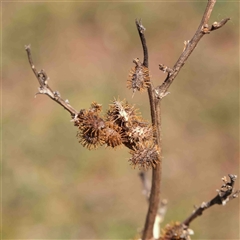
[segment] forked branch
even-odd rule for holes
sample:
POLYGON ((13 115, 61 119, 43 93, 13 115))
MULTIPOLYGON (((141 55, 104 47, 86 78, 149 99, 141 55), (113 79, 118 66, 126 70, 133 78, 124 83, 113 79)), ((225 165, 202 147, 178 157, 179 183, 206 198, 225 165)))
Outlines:
POLYGON ((196 32, 190 41, 185 41, 185 46, 183 51, 179 58, 175 64, 172 69, 167 67, 162 64, 160 64, 160 70, 161 70, 168 73, 168 74, 164 82, 160 86, 156 87, 155 92, 158 98, 160 99, 164 97, 167 93, 167 91, 170 86, 178 74, 188 58, 191 54, 197 45, 200 40, 205 34, 209 34, 211 32, 220 28, 226 24, 230 19, 231 18, 226 18, 222 20, 219 22, 214 22, 210 27, 208 24, 209 19, 211 15, 213 8, 216 2, 216 0, 209 0, 205 11, 200 24, 196 32))
MULTIPOLYGON (((167 93, 168 89, 192 52, 195 48, 200 40, 204 35, 209 33, 224 26, 230 18, 223 19, 219 22, 215 22, 209 27, 208 22, 216 0, 209 0, 200 24, 196 32, 191 40, 185 42, 185 46, 183 51, 173 68, 168 67, 163 64, 160 64, 159 68, 168 74, 164 82, 158 87, 154 88, 151 82, 148 88, 148 94, 149 98, 153 131, 154 143, 157 147, 158 151, 157 164, 152 170, 152 181, 149 199, 149 206, 142 237, 142 240, 153 238, 153 233, 154 225, 156 222, 156 216, 161 214, 159 212, 160 195, 162 159, 161 151, 162 147, 161 142, 161 107, 160 109, 161 100, 167 93)), ((33 63, 30 46, 25 46, 27 53, 29 62, 33 72, 35 75, 40 85, 38 94, 44 94, 46 95, 59 104, 70 113, 73 119, 80 113, 72 107, 67 100, 62 99, 58 91, 53 91, 48 84, 49 78, 44 70, 37 71, 33 63)), ((236 176, 232 175, 229 175, 231 182, 225 184, 226 190, 221 189, 217 197, 216 197, 208 203, 203 204, 188 218, 181 224, 188 226, 197 216, 201 215, 204 210, 215 204, 221 204, 232 198, 234 198, 239 192, 232 194, 232 189, 236 176)), ((136 24, 141 41, 143 50, 143 65, 147 68, 149 68, 148 57, 148 50, 144 32, 146 30, 143 26, 140 20, 136 20, 136 24)), ((110 128, 103 125, 102 129, 110 128)))
POLYGON ((189 226, 192 221, 199 216, 201 216, 203 212, 204 211, 212 206, 216 204, 220 205, 224 205, 230 200, 238 197, 240 190, 234 191, 234 185, 237 178, 237 176, 232 174, 229 174, 230 181, 228 182, 226 177, 225 176, 222 178, 223 184, 220 189, 221 190, 217 190, 218 194, 211 200, 208 202, 203 202, 200 207, 196 208, 192 214, 185 220, 181 223, 187 226, 189 226))
MULTIPOLYGON (((159 86, 154 89, 152 83, 148 89, 148 92, 150 104, 152 123, 156 130, 155 135, 156 139, 156 143, 160 149, 159 160, 159 164, 152 171, 152 183, 149 201, 149 206, 142 237, 143 240, 153 238, 153 229, 158 207, 160 200, 161 171, 161 162, 162 158, 161 153, 161 109, 160 105, 161 103, 161 99, 169 93, 167 91, 170 86, 174 80, 184 64, 197 45, 200 40, 205 34, 209 34, 210 32, 220 28, 225 25, 230 18, 223 19, 219 22, 214 22, 211 27, 208 26, 208 22, 215 4, 217 0, 209 0, 207 5, 200 24, 196 32, 190 41, 185 41, 185 46, 183 51, 173 68, 169 68, 163 64, 160 64, 159 68, 168 74, 164 82, 159 86)), ((137 27, 141 41, 144 55, 144 63, 147 68, 148 66, 148 54, 146 40, 144 34, 145 29, 140 21, 136 20, 137 27)))
POLYGON ((228 182, 226 177, 222 177, 223 183, 219 191, 217 189, 218 195, 208 202, 203 202, 200 207, 196 208, 194 212, 184 221, 182 223, 178 222, 173 222, 171 223, 166 225, 162 230, 162 234, 160 238, 158 240, 180 239, 188 240, 192 239, 189 237, 195 233, 189 227, 190 223, 199 216, 201 216, 203 212, 204 211, 214 205, 217 204, 225 205, 228 201, 232 199, 237 198, 240 192, 240 190, 234 192, 233 186, 237 178, 237 176, 235 175, 229 174, 230 181, 228 182))

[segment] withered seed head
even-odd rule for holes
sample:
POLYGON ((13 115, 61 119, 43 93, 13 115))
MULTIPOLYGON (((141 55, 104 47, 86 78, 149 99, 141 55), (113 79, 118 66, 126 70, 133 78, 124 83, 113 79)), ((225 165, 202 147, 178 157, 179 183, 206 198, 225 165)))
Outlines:
POLYGON ((91 111, 95 112, 99 114, 102 110, 102 104, 98 104, 97 102, 93 102, 91 105, 90 111, 91 111))
POLYGON ((131 122, 134 117, 135 119, 136 115, 136 111, 135 107, 128 104, 126 100, 121 101, 115 99, 112 104, 109 105, 110 107, 107 113, 107 121, 112 121, 121 127, 127 123, 131 122))
MULTIPOLYGON (((155 168, 159 161, 159 150, 155 144, 154 146, 154 139, 153 135, 154 129, 151 125, 138 114, 136 108, 130 104, 125 100, 114 99, 113 103, 109 105, 109 109, 105 118, 106 119, 100 118, 101 105, 95 102, 93 102, 88 110, 82 109, 74 118, 74 122, 75 126, 78 126, 79 130, 77 134, 79 141, 82 145, 90 150, 105 144, 110 147, 115 148, 123 144, 131 150, 131 157, 129 160, 130 164, 135 168, 137 166, 141 169, 155 168)), ((135 60, 136 67, 143 67, 139 61, 135 60)))
POLYGON ((152 141, 153 139, 153 130, 152 126, 148 125, 145 126, 137 125, 131 128, 127 134, 127 136, 130 142, 133 142, 137 144, 141 144, 147 141, 152 141))
POLYGON ((174 222, 170 224, 167 224, 162 231, 161 236, 159 240, 191 240, 190 235, 194 234, 192 230, 187 228, 188 227, 178 222, 174 222))
POLYGON ((123 135, 121 127, 120 127, 112 122, 106 122, 106 128, 104 129, 105 139, 106 144, 111 147, 114 148, 121 145, 123 141, 123 135))
POLYGON ((90 150, 95 149, 100 145, 103 145, 105 143, 104 138, 104 136, 100 134, 100 135, 95 134, 91 134, 91 132, 86 132, 84 133, 80 131, 79 133, 78 131, 77 137, 79 138, 79 142, 81 143, 83 147, 85 147, 90 150))
POLYGON ((79 128, 88 129, 93 128, 93 131, 97 131, 103 129, 105 127, 105 123, 103 119, 99 117, 97 113, 89 111, 85 111, 83 115, 81 116, 80 121, 81 119, 79 128))
POLYGON ((87 149, 92 149, 98 147, 98 145, 101 145, 105 143, 104 133, 103 129, 105 128, 105 121, 101 118, 99 117, 97 112, 93 111, 90 110, 86 110, 80 111, 79 116, 79 133, 78 131, 77 136, 80 140, 79 141, 83 146, 89 148, 87 149))
POLYGON ((150 85, 150 80, 149 71, 147 67, 143 66, 139 59, 140 58, 136 58, 132 61, 137 65, 131 69, 127 81, 127 88, 132 89, 134 94, 136 91, 140 91, 141 92, 146 90, 150 85))
POLYGON ((144 143, 140 145, 135 150, 131 150, 130 152, 132 156, 129 160, 130 164, 131 165, 135 168, 137 165, 139 169, 143 169, 147 170, 149 168, 155 168, 156 166, 159 162, 159 150, 156 145, 155 145, 152 143, 144 143))

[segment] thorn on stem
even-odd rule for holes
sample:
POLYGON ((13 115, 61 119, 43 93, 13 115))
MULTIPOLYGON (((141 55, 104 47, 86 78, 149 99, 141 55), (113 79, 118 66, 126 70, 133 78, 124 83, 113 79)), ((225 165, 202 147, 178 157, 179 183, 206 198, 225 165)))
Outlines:
POLYGON ((25 45, 25 50, 29 50, 31 47, 31 45, 29 44, 27 45, 25 45))

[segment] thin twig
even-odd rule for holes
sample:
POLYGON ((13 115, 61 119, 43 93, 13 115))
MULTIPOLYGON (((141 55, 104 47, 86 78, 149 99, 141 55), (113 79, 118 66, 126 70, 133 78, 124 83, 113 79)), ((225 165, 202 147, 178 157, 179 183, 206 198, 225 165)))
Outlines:
MULTIPOLYGON (((144 31, 146 30, 142 24, 141 20, 137 20, 137 18, 135 21, 139 35, 142 44, 144 60, 143 61, 143 65, 148 68, 149 68, 148 57, 148 50, 145 37, 144 35, 144 31)), ((150 109, 151 113, 152 124, 154 124, 155 120, 155 106, 154 102, 155 96, 153 92, 153 88, 152 83, 150 80, 150 85, 148 88, 148 93, 150 105, 150 109)))
MULTIPOLYGON (((153 228, 155 220, 157 213, 158 206, 160 199, 161 172, 161 162, 162 158, 161 153, 162 149, 161 136, 161 99, 169 93, 167 91, 170 86, 175 78, 198 43, 203 36, 208 33, 223 26, 230 19, 228 18, 223 20, 219 23, 215 23, 209 28, 207 24, 215 4, 216 0, 209 0, 204 13, 200 24, 195 34, 191 40, 186 42, 183 52, 172 69, 167 67, 167 68, 160 64, 160 70, 168 70, 168 75, 162 85, 157 87, 153 89, 152 83, 148 89, 148 92, 150 104, 152 123, 156 130, 155 132, 156 142, 159 148, 159 164, 152 171, 152 184, 149 202, 149 207, 145 223, 142 239, 152 239, 153 235, 153 228)), ((148 68, 148 54, 146 40, 144 34, 145 29, 140 21, 136 20, 136 23, 143 49, 144 57, 144 65, 148 68)))
MULTIPOLYGON (((157 215, 160 199, 161 174, 161 166, 162 168, 161 160, 162 156, 161 155, 161 130, 160 107, 160 102, 155 96, 153 89, 152 82, 148 88, 148 92, 152 123, 154 127, 154 131, 155 143, 158 147, 159 151, 159 162, 156 167, 152 169, 152 179, 151 190, 149 200, 149 205, 148 212, 146 218, 143 232, 142 236, 142 240, 149 239, 153 238, 153 231, 155 220, 157 215)), ((136 24, 141 41, 143 49, 144 59, 143 63, 145 67, 149 67, 148 64, 148 53, 146 41, 144 34, 145 29, 142 24, 140 20, 136 20, 136 24)))
POLYGON ((173 72, 173 70, 172 69, 168 67, 163 64, 159 64, 159 69, 165 73, 167 72, 168 74, 172 74, 173 72))
POLYGON ((223 182, 223 184, 220 189, 221 190, 217 190, 218 194, 216 194, 218 195, 208 202, 203 202, 200 207, 199 207, 185 220, 181 223, 187 226, 189 226, 191 222, 199 216, 201 216, 204 210, 205 210, 216 204, 221 205, 225 205, 228 201, 237 197, 240 192, 240 190, 238 190, 234 192, 234 184, 237 178, 237 176, 232 174, 228 174, 230 181, 228 182, 226 177, 224 177, 222 178, 223 182))
POLYGON ((147 201, 149 201, 150 192, 151 188, 150 184, 146 176, 146 172, 142 171, 139 173, 139 176, 141 180, 143 188, 143 193, 145 196, 147 201))
POLYGON ((68 100, 64 100, 60 97, 60 93, 58 91, 54 91, 49 87, 48 82, 49 78, 44 70, 41 70, 38 72, 33 62, 31 52, 30 45, 26 45, 25 48, 25 49, 27 52, 28 58, 31 68, 39 83, 40 87, 39 88, 39 92, 36 94, 44 94, 46 95, 59 104, 71 114, 72 118, 74 118, 78 113, 78 111, 77 111, 70 105, 68 100))
POLYGON ((224 18, 226 19, 223 19, 219 22, 214 22, 212 25, 210 29, 210 31, 212 31, 216 30, 220 28, 227 23, 230 19, 231 18, 224 18))
POLYGON ((148 63, 148 51, 146 41, 144 34, 144 32, 146 29, 142 24, 141 18, 140 20, 136 19, 135 21, 140 37, 143 49, 144 60, 143 61, 143 65, 148 68, 149 64, 148 63))
POLYGON ((196 32, 191 40, 187 42, 186 46, 185 46, 184 50, 177 61, 172 69, 173 71, 169 74, 168 75, 165 80, 160 86, 156 87, 155 92, 157 96, 157 98, 162 98, 167 95, 167 91, 170 86, 176 77, 188 58, 191 54, 197 45, 200 40, 205 34, 209 34, 210 32, 220 28, 226 24, 230 19, 231 18, 226 18, 222 20, 219 22, 214 22, 211 27, 208 26, 208 22, 214 6, 216 2, 216 0, 208 0, 208 3, 205 11, 200 24, 196 32))

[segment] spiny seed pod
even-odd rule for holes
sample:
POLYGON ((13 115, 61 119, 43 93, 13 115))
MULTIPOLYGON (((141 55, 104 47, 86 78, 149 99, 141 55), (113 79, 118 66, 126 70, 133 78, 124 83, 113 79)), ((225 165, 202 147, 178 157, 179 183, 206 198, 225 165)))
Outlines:
POLYGON ((123 124, 131 121, 131 120, 137 116, 135 107, 128 104, 126 100, 121 101, 115 99, 112 104, 109 105, 110 107, 107 113, 107 119, 108 121, 112 121, 121 127, 124 125, 126 124, 123 124))
POLYGON ((98 145, 102 145, 105 143, 104 138, 104 133, 103 129, 105 128, 105 121, 101 118, 99 117, 97 113, 92 111, 82 110, 79 114, 79 123, 80 121, 79 128, 79 133, 78 131, 77 136, 80 140, 79 141, 83 146, 89 148, 87 149, 92 149, 97 147, 98 145))
POLYGON ((138 125, 133 125, 126 129, 123 133, 124 139, 123 144, 128 148, 134 151, 135 151, 141 147, 146 147, 144 146, 149 145, 153 144, 154 139, 153 134, 153 129, 151 126, 147 125, 142 127, 138 125))
POLYGON ((83 147, 85 147, 90 150, 95 149, 100 145, 103 145, 105 142, 104 135, 91 134, 91 132, 78 132, 77 137, 79 138, 79 142, 81 143, 83 147))
POLYGON ((123 141, 123 135, 121 127, 120 127, 112 122, 106 122, 106 128, 104 129, 105 137, 105 143, 109 146, 113 148, 114 148, 121 145, 123 141))
POLYGON ((152 126, 149 125, 145 126, 141 127, 143 126, 136 125, 138 126, 134 126, 130 129, 129 130, 127 134, 128 140, 132 143, 141 144, 147 141, 152 141, 153 139, 153 130, 152 126))
POLYGON ((131 126, 134 127, 138 126, 141 127, 146 127, 150 124, 144 119, 143 119, 141 115, 133 115, 131 119, 131 126))
POLYGON ((91 106, 90 106, 89 110, 83 109, 81 109, 79 113, 76 117, 78 119, 79 123, 79 125, 84 125, 88 124, 90 119, 91 119, 91 123, 93 118, 95 118, 93 119, 99 118, 99 113, 100 113, 102 109, 102 105, 97 103, 98 102, 92 102, 91 106))
POLYGON ((77 122, 79 123, 78 126, 82 125, 82 122, 83 124, 86 120, 87 122, 88 116, 88 110, 84 109, 81 109, 80 112, 79 112, 77 117, 76 117, 78 121, 77 122))
POLYGON ((188 227, 178 222, 174 222, 170 224, 169 225, 168 223, 162 231, 162 232, 161 236, 159 240, 191 240, 190 235, 194 234, 192 230, 187 228, 188 227))
POLYGON ((130 164, 131 165, 135 168, 137 165, 139 169, 143 169, 147 170, 150 168, 155 168, 156 166, 159 162, 159 150, 157 146, 153 144, 149 144, 145 143, 146 144, 139 145, 138 148, 135 149, 130 151, 130 152, 132 156, 129 160, 130 164))
POLYGON ((97 102, 93 102, 91 105, 90 111, 96 112, 98 115, 102 110, 102 104, 98 104, 97 102))
POLYGON ((144 91, 148 88, 150 84, 150 80, 149 71, 147 67, 143 66, 144 65, 140 62, 139 58, 136 58, 132 61, 137 65, 131 69, 127 81, 127 88, 132 89, 133 89, 133 94, 137 91, 144 91))

